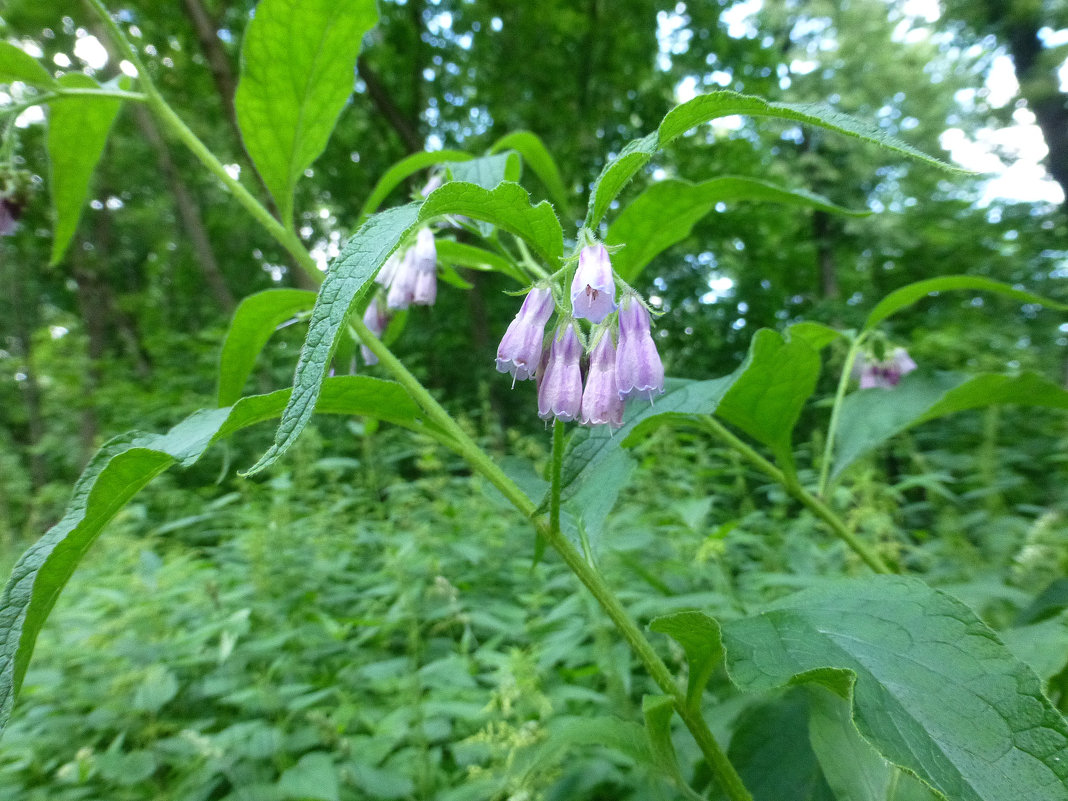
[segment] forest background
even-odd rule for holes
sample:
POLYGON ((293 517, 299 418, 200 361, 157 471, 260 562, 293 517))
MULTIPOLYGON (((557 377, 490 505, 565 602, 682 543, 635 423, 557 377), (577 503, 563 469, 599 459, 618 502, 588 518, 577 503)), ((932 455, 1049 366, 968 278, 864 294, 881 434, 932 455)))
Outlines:
MULTIPOLYGON (((271 431, 251 431, 190 469, 165 475, 112 523, 49 625, 0 754, 0 787, 20 797, 221 798, 259 784, 282 797, 444 797, 479 778, 561 797, 589 797, 634 784, 621 761, 598 753, 540 776, 515 767, 540 730, 606 695, 626 709, 638 670, 598 626, 573 625, 571 615, 598 615, 551 563, 531 567, 534 547, 449 453, 410 434, 355 421, 320 420, 266 476, 237 477, 268 444, 271 431), (441 650, 442 637, 465 641, 478 669, 441 650), (356 709, 364 727, 339 732, 340 710, 356 709), (358 661, 342 646, 368 625, 358 661)), ((720 87, 789 102, 825 101, 929 153, 996 175, 949 173, 810 128, 729 116, 658 156, 647 177, 747 175, 818 193, 841 207, 876 212, 859 218, 773 204, 721 203, 645 271, 640 288, 658 311, 657 338, 668 374, 702 379, 731 373, 744 358, 754 331, 806 319, 855 328, 889 291, 919 279, 962 273, 999 280, 1068 303, 1068 4, 860 0, 668 3, 635 0, 525 3, 386 1, 359 59, 354 91, 329 144, 297 189, 298 233, 323 267, 337 254, 376 181, 405 154, 447 148, 480 153, 510 131, 531 130, 554 156, 572 205, 557 212, 577 222, 586 190, 605 160, 692 94, 720 87)), ((0 555, 5 567, 61 515, 74 480, 104 439, 132 428, 159 432, 212 401, 219 346, 238 302, 268 287, 310 288, 285 253, 237 211, 227 192, 136 103, 118 117, 72 246, 53 267, 44 117, 37 106, 12 117, 12 163, 31 174, 17 231, 0 239, 0 555)), ((938 585, 952 588, 996 627, 1013 619, 1043 587, 1068 573, 1068 431, 1062 411, 990 407, 919 427, 854 467, 844 487, 851 526, 938 585)), ((706 597, 730 604, 804 585, 803 578, 857 568, 838 547, 806 537, 816 524, 733 458, 704 443, 671 435, 642 444, 638 470, 598 546, 647 615, 706 597)), ((545 461, 548 445, 529 393, 493 371, 495 347, 516 309, 513 281, 458 265, 433 308, 412 310, 393 348, 439 399, 490 447, 545 461)), ((246 187, 267 198, 242 147, 233 103, 241 38, 254 4, 188 1, 114 6, 167 98, 246 187)), ((1068 387, 1068 325, 1061 314, 991 296, 946 293, 899 314, 886 326, 887 340, 935 370, 1034 371, 1068 387)), ((0 7, 0 35, 58 69, 115 77, 119 59, 89 12, 67 1, 12 0, 0 7)), ((258 392, 288 386, 303 333, 296 324, 278 332, 251 382, 258 392)), ((819 453, 821 418, 810 412, 794 437, 803 452, 819 453)), ((831 396, 843 353, 832 346, 820 390, 831 396)), ((426 183, 422 172, 391 196, 399 202, 426 183)))

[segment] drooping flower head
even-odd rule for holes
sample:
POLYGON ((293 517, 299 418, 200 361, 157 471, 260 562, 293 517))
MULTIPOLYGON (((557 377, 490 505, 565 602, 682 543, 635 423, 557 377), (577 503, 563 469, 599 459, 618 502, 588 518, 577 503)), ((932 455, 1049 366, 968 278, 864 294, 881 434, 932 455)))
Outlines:
POLYGON ((555 418, 564 422, 571 422, 579 417, 583 392, 580 362, 583 350, 582 345, 575 330, 574 323, 569 321, 562 329, 558 329, 552 340, 546 369, 538 390, 539 416, 543 419, 555 418))
POLYGON ((414 265, 415 277, 413 289, 413 302, 417 305, 433 305, 436 300, 437 286, 436 257, 436 248, 433 233, 429 228, 423 228, 418 232, 416 243, 412 250, 414 254, 414 265))
POLYGON ((897 347, 886 358, 879 360, 873 355, 860 355, 854 368, 854 373, 858 375, 861 389, 878 388, 890 389, 897 386, 903 376, 916 369, 917 365, 904 348, 897 347))
POLYGON ((604 245, 599 243, 586 246, 580 252, 578 265, 571 287, 572 316, 589 320, 595 324, 602 322, 606 316, 616 309, 615 296, 615 280, 608 252, 604 245))
POLYGON ((589 367, 581 402, 581 422, 585 425, 597 425, 606 424, 616 428, 621 427, 624 405, 617 386, 616 349, 613 343, 611 330, 604 330, 594 347, 590 359, 589 367))
POLYGON ((649 312, 636 294, 629 292, 622 298, 619 316, 619 341, 616 353, 616 380, 620 399, 625 400, 634 397, 652 401, 653 397, 664 392, 664 369, 651 334, 651 322, 649 312))
POLYGON ((408 249, 400 259, 391 277, 387 297, 387 307, 392 310, 404 310, 410 306, 414 298, 416 276, 415 265, 415 249, 408 249))
POLYGON ((551 291, 543 287, 534 287, 527 295, 518 313, 509 326, 497 349, 496 368, 500 373, 510 373, 514 380, 526 380, 536 375, 543 350, 544 329, 555 308, 551 291))
MULTIPOLYGON (((388 313, 380 294, 376 294, 366 309, 362 319, 364 323, 376 336, 380 337, 384 332, 389 320, 388 313)), ((361 354, 366 365, 373 365, 378 363, 378 358, 365 345, 361 345, 361 354)))

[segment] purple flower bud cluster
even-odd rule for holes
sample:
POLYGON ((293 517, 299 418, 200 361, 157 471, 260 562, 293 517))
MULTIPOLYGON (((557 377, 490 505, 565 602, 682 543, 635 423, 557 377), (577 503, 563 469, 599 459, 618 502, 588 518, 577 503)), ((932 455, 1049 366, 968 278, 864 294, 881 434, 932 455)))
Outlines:
POLYGON ((633 397, 650 401, 664 390, 664 370, 652 336, 650 314, 637 294, 627 287, 617 307, 615 278, 607 249, 599 243, 582 248, 570 290, 571 316, 564 312, 549 342, 545 343, 545 329, 556 308, 551 288, 537 285, 527 295, 518 314, 508 328, 497 350, 496 370, 513 375, 513 382, 533 378, 537 379, 539 416, 546 420, 553 418, 566 422, 578 421, 585 425, 621 426, 625 401, 633 397), (584 348, 577 319, 588 319, 594 326, 590 340, 592 345, 585 371, 583 367, 584 348), (609 317, 618 310, 618 325, 609 317))
MULTIPOLYGON (((382 289, 377 291, 364 312, 363 322, 375 335, 380 337, 388 324, 391 312, 406 309, 411 305, 432 305, 436 302, 437 288, 436 249, 433 232, 428 228, 423 228, 418 231, 414 245, 408 249, 395 251, 385 263, 374 280, 382 289)), ((364 362, 368 365, 378 364, 378 358, 365 346, 361 344, 361 352, 364 362)))
POLYGON ((400 250, 393 254, 380 271, 375 281, 387 289, 386 303, 390 310, 405 310, 411 305, 431 305, 435 304, 437 291, 436 250, 433 233, 429 228, 423 228, 418 232, 415 245, 401 254, 400 250))
POLYGON ((859 378, 860 388, 864 389, 877 388, 890 389, 897 386, 903 376, 916 369, 917 365, 905 349, 900 347, 895 349, 885 358, 880 360, 871 355, 860 355, 854 367, 854 375, 859 378))

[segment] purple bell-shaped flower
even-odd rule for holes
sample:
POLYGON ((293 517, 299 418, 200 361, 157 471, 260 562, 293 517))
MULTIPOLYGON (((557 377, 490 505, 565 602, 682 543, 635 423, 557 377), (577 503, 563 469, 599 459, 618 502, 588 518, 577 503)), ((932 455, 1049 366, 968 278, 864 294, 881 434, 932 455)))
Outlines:
POLYGON ((539 417, 546 420, 552 417, 564 422, 569 422, 578 418, 583 394, 580 361, 583 349, 572 322, 568 322, 566 326, 553 337, 546 369, 538 390, 539 417))
MULTIPOLYGON (((364 323, 377 337, 381 337, 388 323, 388 311, 383 303, 380 295, 376 294, 366 309, 362 319, 364 323)), ((361 344, 361 353, 364 363, 368 365, 378 364, 379 359, 366 346, 361 344)))
POLYGON ((572 316, 589 320, 595 324, 600 323, 609 314, 616 309, 615 298, 615 280, 607 249, 600 243, 583 248, 579 256, 579 263, 571 287, 572 316))
POLYGON ((415 277, 413 287, 413 302, 417 305, 432 305, 436 302, 437 282, 436 264, 437 258, 433 232, 428 228, 422 228, 418 233, 416 243, 413 249, 415 277))
POLYGON ((535 287, 527 295, 518 313, 509 326, 497 349, 496 368, 500 373, 510 373, 515 380, 526 380, 535 376, 543 351, 544 329, 554 310, 554 304, 551 291, 546 288, 535 287))
POLYGON ((619 341, 616 353, 616 379, 620 400, 636 397, 652 401, 653 397, 664 392, 664 369, 651 334, 651 322, 649 312, 635 294, 629 292, 622 300, 619 316, 619 341))
POLYGON ((586 425, 597 425, 606 424, 616 428, 621 427, 624 405, 617 387, 616 349, 612 341, 612 332, 606 329, 596 344, 591 354, 588 373, 581 401, 581 422, 586 425))

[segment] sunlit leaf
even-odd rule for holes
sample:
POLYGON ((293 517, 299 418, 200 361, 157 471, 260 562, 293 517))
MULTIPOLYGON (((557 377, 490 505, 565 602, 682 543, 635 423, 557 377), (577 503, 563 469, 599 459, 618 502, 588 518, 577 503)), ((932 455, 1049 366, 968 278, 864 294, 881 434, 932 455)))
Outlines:
POLYGON ((449 162, 459 162, 472 159, 471 155, 463 151, 453 150, 441 150, 432 152, 419 152, 406 157, 390 167, 376 183, 360 211, 359 224, 362 224, 371 213, 375 212, 392 191, 406 179, 418 172, 432 166, 449 162))
POLYGON ((714 209, 718 203, 738 201, 763 201, 823 210, 828 212, 856 216, 869 215, 867 210, 854 211, 835 205, 823 197, 799 190, 790 190, 762 180, 737 176, 724 176, 696 184, 678 180, 665 180, 653 184, 624 208, 610 225, 605 241, 610 245, 626 245, 612 256, 613 267, 624 280, 632 283, 647 265, 660 253, 689 236, 695 223, 714 209))
POLYGON ((39 88, 52 88, 56 87, 56 81, 39 61, 15 45, 5 41, 0 41, 0 84, 8 84, 15 81, 20 81, 39 88))
POLYGON ((235 98, 236 113, 245 147, 278 206, 281 218, 287 225, 293 218, 293 189, 301 176, 322 152, 342 110, 354 90, 356 61, 364 34, 374 26, 379 16, 373 0, 261 0, 247 27, 241 51, 241 72, 235 98))
POLYGON ((245 298, 235 311, 220 354, 218 382, 218 402, 220 406, 230 405, 241 397, 242 390, 260 351, 279 325, 298 313, 312 309, 317 295, 314 291, 281 288, 265 290, 245 298))
POLYGON ((522 158, 525 165, 530 168, 546 188, 550 200, 557 206, 560 213, 565 213, 569 204, 569 196, 556 163, 551 154, 539 137, 530 131, 514 131, 498 139, 491 148, 489 152, 494 153, 509 149, 517 152, 522 158))
MULTIPOLYGON (((56 264, 63 256, 77 228, 88 194, 91 177, 102 155, 112 126, 121 106, 121 100, 110 98, 79 96, 68 96, 54 99, 50 105, 48 125, 47 145, 51 170, 51 196, 55 219, 51 263, 56 264)), ((99 83, 83 73, 68 73, 57 79, 60 85, 67 88, 100 89, 99 83)))

